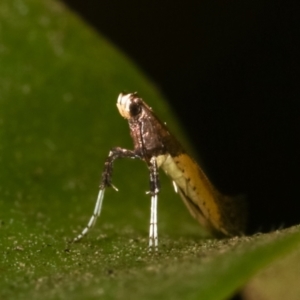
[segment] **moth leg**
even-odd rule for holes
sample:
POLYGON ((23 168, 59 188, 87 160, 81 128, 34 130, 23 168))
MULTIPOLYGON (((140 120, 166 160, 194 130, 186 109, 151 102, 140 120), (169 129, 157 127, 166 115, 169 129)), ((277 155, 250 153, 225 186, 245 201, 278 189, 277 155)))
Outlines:
POLYGON ((155 157, 152 157, 148 165, 150 173, 150 185, 151 203, 150 221, 149 236, 149 250, 152 250, 154 247, 156 251, 158 247, 158 240, 157 219, 157 207, 158 195, 160 187, 159 177, 158 173, 158 169, 155 157))
POLYGON ((94 211, 87 225, 79 235, 73 239, 73 242, 77 242, 82 239, 95 224, 97 219, 100 215, 102 207, 103 200, 105 189, 100 189, 98 195, 95 206, 94 211))
POLYGON ((118 190, 111 182, 113 167, 113 163, 115 159, 120 158, 141 158, 133 152, 135 151, 120 148, 117 147, 112 149, 111 150, 107 158, 105 161, 104 168, 100 185, 100 188, 93 213, 87 225, 79 235, 73 239, 73 242, 76 242, 82 239, 90 230, 95 224, 97 220, 101 213, 103 200, 106 187, 113 187, 116 191, 118 190))

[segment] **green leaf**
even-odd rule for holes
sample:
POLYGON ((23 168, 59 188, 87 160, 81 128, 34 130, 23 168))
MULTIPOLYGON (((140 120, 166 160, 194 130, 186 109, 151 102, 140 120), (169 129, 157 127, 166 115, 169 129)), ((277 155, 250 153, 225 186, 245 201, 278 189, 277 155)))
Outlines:
POLYGON ((137 91, 167 124, 176 135, 183 136, 169 106, 154 86, 129 59, 70 12, 60 2, 47 0, 1 0, 0 5, 0 248, 0 299, 7 299, 118 299, 151 299, 155 297, 178 299, 224 299, 242 287, 258 270, 299 246, 299 228, 291 232, 275 233, 259 237, 224 240, 202 240, 199 227, 189 215, 179 197, 173 191, 171 183, 162 174, 162 190, 159 197, 159 224, 160 252, 148 254, 147 243, 149 215, 148 174, 146 166, 140 161, 116 161, 113 181, 120 191, 107 190, 102 213, 97 225, 81 243, 69 245, 68 241, 76 236, 86 224, 92 212, 104 161, 111 147, 118 146, 132 148, 128 127, 117 111, 115 104, 119 93, 124 90, 137 91))

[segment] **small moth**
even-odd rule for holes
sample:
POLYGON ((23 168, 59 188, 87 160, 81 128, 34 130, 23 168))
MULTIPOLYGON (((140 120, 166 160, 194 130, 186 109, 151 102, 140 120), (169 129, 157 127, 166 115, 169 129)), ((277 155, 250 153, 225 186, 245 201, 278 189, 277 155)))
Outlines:
POLYGON ((99 191, 93 214, 84 230, 74 240, 74 242, 79 241, 95 225, 96 221, 100 214, 105 191, 106 187, 112 187, 117 190, 111 182, 112 177, 113 163, 115 159, 121 158, 142 159, 147 165, 149 170, 150 182, 151 210, 150 218, 149 245, 150 249, 158 247, 157 216, 157 207, 158 195, 160 188, 158 169, 162 168, 165 173, 170 177, 174 185, 175 191, 178 192, 191 215, 213 236, 217 237, 238 235, 242 234, 245 224, 245 207, 243 199, 237 199, 225 196, 216 190, 197 163, 187 154, 181 145, 169 131, 165 124, 159 120, 148 105, 139 97, 137 93, 121 93, 118 98, 117 103, 117 107, 121 116, 128 120, 131 137, 133 138, 134 149, 130 150, 117 147, 111 149, 105 162, 99 191))

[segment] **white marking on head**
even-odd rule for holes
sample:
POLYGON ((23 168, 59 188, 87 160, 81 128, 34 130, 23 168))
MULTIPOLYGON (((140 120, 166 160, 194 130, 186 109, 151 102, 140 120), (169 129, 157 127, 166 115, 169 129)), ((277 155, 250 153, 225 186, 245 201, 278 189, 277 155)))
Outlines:
POLYGON ((126 94, 120 93, 117 102, 117 107, 119 111, 119 112, 124 118, 129 119, 130 117, 130 106, 133 94, 126 94))

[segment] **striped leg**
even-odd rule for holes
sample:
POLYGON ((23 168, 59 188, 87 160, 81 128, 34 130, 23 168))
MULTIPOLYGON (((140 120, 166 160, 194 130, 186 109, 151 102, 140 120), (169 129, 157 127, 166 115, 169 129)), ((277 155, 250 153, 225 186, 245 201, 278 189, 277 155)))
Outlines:
POLYGON ((73 242, 76 242, 82 239, 95 224, 97 220, 97 219, 100 215, 102 207, 103 200, 105 189, 100 189, 98 195, 94 211, 87 225, 83 230, 77 237, 73 239, 73 242))
POLYGON ((149 167, 150 175, 150 185, 151 203, 150 218, 149 239, 149 251, 150 251, 154 248, 156 251, 158 248, 158 240, 157 219, 157 206, 159 187, 160 189, 159 183, 158 170, 157 166, 156 159, 155 157, 152 157, 150 161, 149 167))
POLYGON ((151 213, 150 220, 149 239, 149 251, 151 251, 153 247, 154 247, 156 251, 158 246, 158 241, 157 222, 157 195, 153 195, 152 197, 151 195, 151 213))
POLYGON ((118 147, 114 148, 110 151, 105 163, 104 169, 102 173, 102 178, 98 195, 95 206, 94 211, 87 225, 83 230, 77 237, 73 239, 73 242, 76 242, 82 239, 90 230, 95 224, 101 212, 104 195, 106 187, 112 186, 116 191, 117 189, 111 182, 113 167, 113 163, 115 159, 120 158, 141 158, 131 150, 123 149, 118 147))

